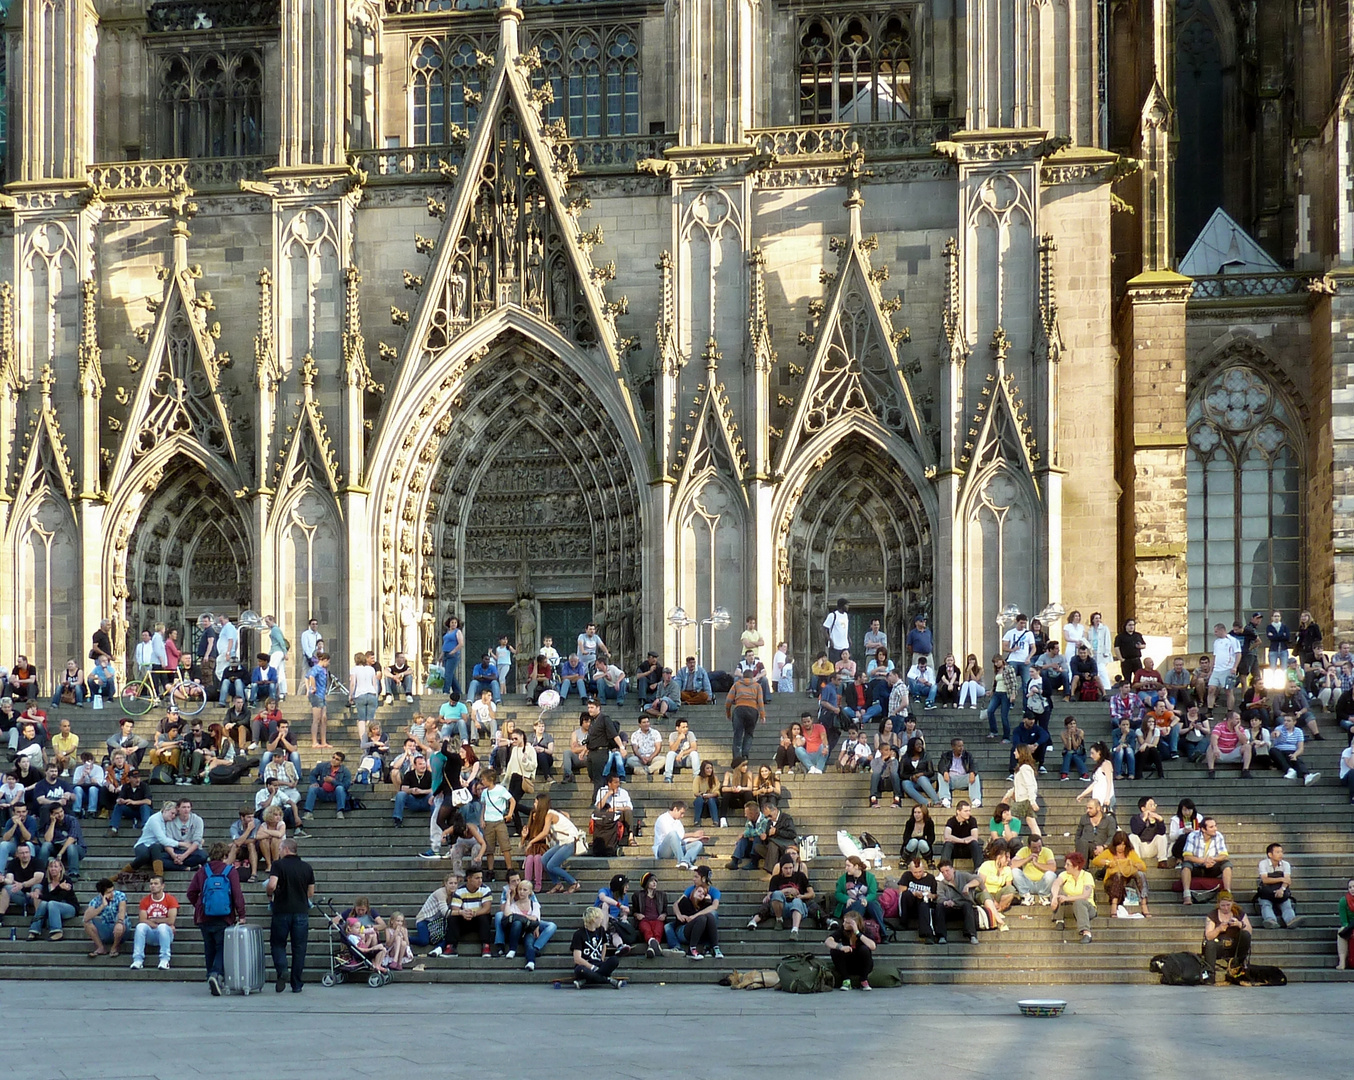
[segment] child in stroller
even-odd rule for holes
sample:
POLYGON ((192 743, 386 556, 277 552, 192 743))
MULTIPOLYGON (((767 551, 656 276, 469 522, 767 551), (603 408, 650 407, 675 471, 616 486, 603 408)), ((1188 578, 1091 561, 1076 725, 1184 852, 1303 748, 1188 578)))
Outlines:
POLYGON ((321 979, 323 986, 330 987, 351 979, 359 979, 365 976, 369 985, 374 988, 385 985, 391 977, 387 961, 387 950, 379 941, 375 927, 364 927, 357 918, 349 918, 346 922, 329 901, 317 901, 317 905, 326 915, 330 946, 330 970, 321 979))

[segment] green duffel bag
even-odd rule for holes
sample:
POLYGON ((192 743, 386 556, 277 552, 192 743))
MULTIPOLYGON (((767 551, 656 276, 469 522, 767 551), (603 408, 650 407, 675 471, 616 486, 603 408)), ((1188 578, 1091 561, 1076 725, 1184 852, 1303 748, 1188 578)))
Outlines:
POLYGON ((835 989, 835 976, 831 965, 811 954, 795 954, 788 957, 779 964, 776 970, 780 989, 789 993, 805 994, 829 991, 835 989))

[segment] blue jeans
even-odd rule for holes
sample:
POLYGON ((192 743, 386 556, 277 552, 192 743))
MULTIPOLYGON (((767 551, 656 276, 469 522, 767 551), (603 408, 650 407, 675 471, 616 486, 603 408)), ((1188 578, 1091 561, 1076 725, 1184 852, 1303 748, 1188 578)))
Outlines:
POLYGON ((449 722, 441 727, 439 734, 443 740, 447 740, 454 734, 458 735, 463 743, 470 743, 470 722, 468 718, 449 722))
POLYGON ((132 807, 121 805, 113 805, 110 815, 109 827, 115 829, 119 828, 124 817, 135 817, 138 827, 143 828, 151 816, 152 808, 148 805, 143 805, 132 807))
POLYGON ((904 793, 915 802, 919 804, 939 802, 939 798, 934 786, 928 777, 921 775, 916 775, 909 779, 903 780, 902 785, 904 793))
POLYGON ((539 935, 532 930, 529 920, 519 915, 515 915, 510 918, 507 934, 507 945, 510 950, 517 951, 524 947, 527 961, 533 963, 557 930, 556 923, 542 921, 536 925, 539 929, 539 935))
MULTIPOLYGON (((64 865, 69 877, 73 879, 79 877, 81 853, 78 843, 72 843, 67 848, 62 858, 64 865)), ((43 842, 37 856, 45 863, 51 859, 57 850, 57 845, 52 842, 43 842)))
POLYGON ((598 701, 614 700, 618 706, 624 705, 626 695, 629 689, 630 683, 628 678, 623 678, 618 688, 613 688, 605 680, 599 679, 596 683, 598 701))
POLYGON ((995 735, 997 731, 995 715, 999 706, 1001 711, 1001 723, 1003 739, 1009 739, 1011 734, 1009 720, 1009 716, 1011 704, 1010 698, 1004 692, 993 690, 986 712, 986 716, 991 734, 995 735))
POLYGON ((101 694, 107 703, 115 697, 115 682, 114 678, 102 679, 97 676, 91 676, 87 679, 88 695, 101 694))
POLYGON ((93 815, 99 813, 102 787, 95 785, 77 785, 74 789, 75 796, 72 808, 74 813, 78 816, 85 814, 93 815))
POLYGON ((200 927, 204 945, 204 962, 208 977, 215 975, 220 978, 224 978, 224 952, 225 925, 210 927, 205 925, 200 927))
POLYGON ((828 754, 826 747, 815 754, 802 747, 796 747, 794 752, 797 758, 806 769, 816 768, 820 770, 825 769, 828 754))
POLYGON ((41 933, 45 924, 48 932, 57 932, 62 930, 63 922, 75 919, 77 913, 75 907, 62 901, 43 901, 38 904, 34 918, 30 925, 30 933, 41 933))
POLYGON ((1083 752, 1066 751, 1063 756, 1061 771, 1063 775, 1078 776, 1085 775, 1086 769, 1085 756, 1083 752))
POLYGON ((1019 677, 1021 685, 1023 691, 1026 687, 1028 679, 1028 662, 1021 662, 1007 661, 1005 665, 1016 672, 1019 677))
POLYGON ((915 698, 925 697, 927 705, 934 705, 938 689, 937 684, 932 683, 928 686, 919 680, 908 680, 909 693, 915 698))
POLYGON ((453 654, 443 654, 442 663, 444 674, 444 691, 449 692, 454 690, 460 699, 464 699, 458 679, 457 673, 460 662, 460 652, 453 654))
POLYGON ((392 696, 400 694, 413 695, 414 678, 412 674, 408 674, 401 677, 393 677, 387 676, 384 680, 385 693, 392 696))
POLYGON ((402 821, 406 809, 413 810, 428 811, 432 810, 428 796, 414 796, 400 790, 396 795, 392 818, 397 822, 402 821))
POLYGON ((269 681, 261 681, 250 686, 248 700, 255 704, 265 703, 269 698, 277 697, 277 683, 269 681))
POLYGON ((1061 689, 1065 696, 1069 691, 1069 683, 1066 673, 1062 671, 1051 672, 1046 670, 1041 676, 1042 680, 1043 697, 1051 702, 1053 691, 1061 689))
POLYGON ((309 931, 309 914, 273 914, 271 918, 271 930, 270 941, 273 964, 279 978, 287 978, 287 943, 290 938, 291 947, 290 984, 293 990, 299 990, 302 986, 309 931))
POLYGON ((245 694, 245 684, 243 679, 222 679, 219 699, 219 703, 223 705, 227 704, 230 696, 238 696, 243 698, 245 694))
POLYGON ((704 813, 709 816, 713 825, 718 822, 719 814, 718 799, 711 795, 695 795, 694 800, 694 827, 699 828, 704 813))
POLYGON ((704 851, 703 842, 695 840, 684 842, 674 833, 668 835, 655 851, 655 858, 661 860, 667 858, 673 859, 678 862, 694 864, 704 851))
POLYGON ((498 679, 482 681, 478 679, 472 679, 469 688, 469 701, 478 700, 481 690, 487 688, 491 690, 493 702, 497 705, 501 700, 502 688, 498 679))
POLYGON ((575 852, 575 845, 571 843, 563 843, 551 847, 543 857, 542 863, 544 871, 553 881, 567 885, 574 885, 577 881, 565 868, 567 861, 575 852))
POLYGON ((310 784, 305 804, 305 813, 311 813, 314 809, 316 801, 335 802, 337 811, 341 813, 346 809, 347 801, 347 790, 339 785, 331 792, 327 792, 318 784, 310 784))
POLYGON ((883 706, 877 702, 863 709, 854 709, 848 706, 842 706, 842 713, 848 720, 853 721, 858 719, 863 725, 883 714, 883 706))
MULTIPOLYGON (((276 755, 270 751, 265 751, 262 756, 259 768, 259 780, 262 782, 264 778, 264 772, 268 765, 276 755)), ((301 771, 301 761, 299 752, 288 754, 290 761, 297 770, 299 775, 301 771)))
POLYGON ((579 697, 586 697, 589 691, 586 677, 561 677, 559 684, 559 692, 562 701, 566 698, 571 687, 576 691, 579 697))
POLYGON ((1126 775, 1131 776, 1135 773, 1136 763, 1136 751, 1129 747, 1121 746, 1112 750, 1112 755, 1115 772, 1120 776, 1126 775))
MULTIPOLYGON (((80 683, 76 683, 73 688, 76 698, 77 707, 82 706, 84 702, 86 694, 86 690, 84 685, 80 683)), ((52 708, 57 708, 60 704, 60 697, 63 687, 59 686, 53 695, 51 703, 52 708)))
POLYGON ((602 776, 617 775, 624 781, 626 777, 626 757, 620 750, 612 750, 608 754, 607 760, 602 772, 602 776))
POLYGON ((1177 755, 1181 728, 1180 724, 1173 724, 1167 734, 1163 735, 1161 742, 1161 748, 1171 755, 1177 755))
POLYGON ((1288 926, 1295 917, 1295 913, 1291 896, 1279 901, 1272 901, 1263 897, 1256 898, 1260 909, 1262 920, 1266 922, 1274 921, 1276 917, 1275 906, 1279 906, 1279 920, 1284 927, 1288 926))

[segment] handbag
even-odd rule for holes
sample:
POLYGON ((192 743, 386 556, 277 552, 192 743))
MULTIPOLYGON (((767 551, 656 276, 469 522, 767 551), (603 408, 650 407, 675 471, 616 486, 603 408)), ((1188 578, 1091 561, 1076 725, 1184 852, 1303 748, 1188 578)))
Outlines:
POLYGON ((587 837, 580 832, 576 837, 574 842, 575 848, 575 855, 581 856, 589 854, 589 843, 587 837))
POLYGON ((61 703, 67 705, 72 705, 76 703, 76 696, 74 688, 66 686, 61 689, 60 699, 61 703))
POLYGON ((460 807, 468 804, 471 800, 471 794, 469 788, 461 787, 453 790, 451 794, 451 805, 454 807, 460 807))

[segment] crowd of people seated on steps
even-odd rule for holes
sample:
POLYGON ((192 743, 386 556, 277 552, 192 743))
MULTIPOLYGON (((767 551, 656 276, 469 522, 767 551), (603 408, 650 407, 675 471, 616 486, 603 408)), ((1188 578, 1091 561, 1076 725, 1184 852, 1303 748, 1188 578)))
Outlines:
MULTIPOLYGON (((1316 777, 1301 760, 1306 739, 1322 737, 1312 711, 1333 704, 1348 730, 1354 707, 1339 673, 1353 663, 1347 643, 1326 663, 1316 630, 1313 656, 1275 657, 1288 682, 1277 691, 1235 681, 1245 667, 1247 626, 1234 628, 1235 646, 1222 643, 1193 671, 1178 657, 1163 675, 1153 668, 1130 621, 1111 646, 1123 677, 1106 678, 1098 615, 1083 629, 1075 612, 1064 626, 1068 652, 1022 616, 1005 638, 986 715, 994 739, 998 711, 1011 744, 1009 789, 982 824, 982 778, 960 738, 933 765, 911 704, 977 706, 987 693, 976 657, 935 659, 925 619, 908 633, 906 675, 895 665, 877 621, 866 636, 866 662, 831 644, 841 605, 825 623, 830 646, 814 669, 815 708, 779 734, 772 764, 749 766, 765 715, 773 684, 755 653, 764 643, 749 619, 744 658, 724 691, 692 657, 674 674, 652 652, 632 677, 617 667, 592 626, 581 635, 573 668, 543 653, 525 694, 576 689, 586 704, 566 749, 537 720, 528 732, 497 716, 515 657, 505 639, 473 667, 467 707, 454 680, 436 716, 415 712, 405 731, 386 734, 375 714, 380 688, 413 702, 411 676, 392 681, 370 653, 357 653, 351 675, 361 752, 356 781, 394 784, 393 823, 421 810, 429 815, 428 857, 453 860, 442 909, 430 896, 411 938, 422 945, 480 867, 479 893, 501 854, 512 886, 486 913, 476 896, 462 896, 454 932, 474 935, 481 914, 508 925, 514 953, 535 954, 549 942, 536 893, 576 891, 567 861, 578 853, 636 848, 645 822, 623 785, 639 777, 693 783, 689 798, 671 799, 653 823, 653 856, 701 873, 680 899, 656 904, 651 877, 623 904, 601 896, 610 960, 629 945, 622 930, 632 909, 663 917, 663 934, 643 939, 657 956, 673 933, 687 955, 718 955, 718 892, 699 860, 711 853, 701 820, 739 830, 729 867, 757 866, 772 879, 752 927, 775 921, 796 935, 805 917, 844 938, 844 915, 855 914, 848 964, 861 982, 861 936, 915 923, 919 937, 944 942, 946 921, 1005 930, 1011 905, 1047 904, 1064 919, 1069 906, 1086 941, 1101 887, 1115 917, 1148 916, 1146 870, 1179 858, 1184 902, 1191 903, 1200 876, 1231 888, 1231 868, 1216 824, 1183 805, 1168 825, 1145 796, 1128 832, 1117 826, 1115 780, 1138 779, 1180 757, 1250 769, 1269 764, 1311 784, 1316 777), (819 906, 801 862, 784 779, 833 769, 871 774, 871 806, 887 787, 895 807, 908 807, 900 878, 882 887, 862 861, 849 862, 827 905, 819 906), (1087 810, 1061 872, 1040 831, 1040 790, 1055 695, 1090 701, 1109 690, 1109 739, 1090 744, 1072 718, 1061 730, 1062 779, 1080 778, 1087 810), (721 769, 680 712, 722 698, 732 731, 731 765, 721 769), (576 826, 536 784, 573 780, 585 770, 595 786, 589 822, 576 826), (638 715, 629 737, 604 710, 634 694, 638 715), (949 809, 960 792, 937 842, 933 808, 949 809), (1011 700, 1024 714, 1013 732, 1006 720, 1011 700), (524 883, 514 861, 514 837, 520 842, 524 883), (955 858, 969 858, 973 874, 956 869, 955 858), (1309 678, 1318 667, 1327 681, 1317 688, 1309 678)), ((98 756, 84 750, 65 719, 54 736, 31 693, 21 716, 13 699, 0 702, 17 768, 4 787, 22 789, 25 809, 11 813, 4 859, 78 881, 82 818, 107 813, 113 833, 131 818, 141 829, 126 872, 190 870, 205 861, 202 822, 185 798, 154 811, 146 780, 229 783, 252 775, 263 783, 232 827, 225 855, 242 879, 270 869, 320 801, 332 802, 341 821, 354 783, 342 750, 302 774, 298 744, 272 696, 250 707, 258 679, 241 695, 221 694, 226 714, 207 723, 169 711, 147 735, 126 718, 98 756), (49 793, 32 830, 27 795, 45 781, 49 793)), ((1256 877, 1267 926, 1294 926, 1290 866, 1271 848, 1256 877)), ((774 665, 776 691, 793 690, 793 666, 783 646, 774 665)), ((3 894, 31 903, 31 875, 3 894)), ((592 959, 575 950, 576 972, 597 975, 592 959)), ((43 910, 44 926, 66 917, 59 903, 43 910)), ((309 677, 322 681, 328 659, 316 654, 309 677)), ((260 654, 258 674, 276 676, 268 654, 260 654)), ((1354 766, 1354 748, 1342 760, 1342 781, 1354 766)), ((325 697, 309 682, 313 708, 325 697)), ((828 945, 836 964, 842 940, 828 945)))

